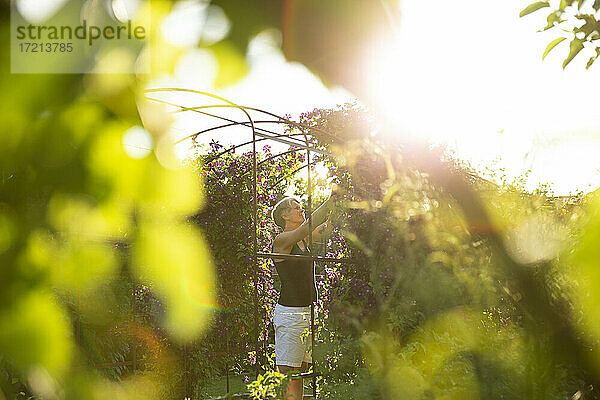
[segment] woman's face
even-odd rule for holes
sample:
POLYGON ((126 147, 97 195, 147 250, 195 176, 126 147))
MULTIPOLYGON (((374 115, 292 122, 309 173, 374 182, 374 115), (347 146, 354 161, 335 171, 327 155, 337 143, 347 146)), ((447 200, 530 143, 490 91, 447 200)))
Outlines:
POLYGON ((294 200, 292 200, 290 206, 291 206, 290 210, 287 215, 289 220, 292 222, 299 222, 301 223, 305 221, 305 217, 304 210, 301 205, 301 204, 294 200))

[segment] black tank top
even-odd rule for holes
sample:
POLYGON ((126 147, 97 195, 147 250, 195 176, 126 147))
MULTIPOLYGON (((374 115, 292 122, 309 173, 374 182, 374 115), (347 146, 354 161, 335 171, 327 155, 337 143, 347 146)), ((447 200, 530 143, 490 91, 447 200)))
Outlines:
MULTIPOLYGON (((309 260, 302 260, 287 259, 274 263, 281 282, 281 290, 278 302, 281 306, 296 307, 308 306, 317 300, 317 293, 315 284, 313 263, 309 260)), ((308 253, 301 250, 297 244, 294 244, 290 254, 307 255, 308 253)))

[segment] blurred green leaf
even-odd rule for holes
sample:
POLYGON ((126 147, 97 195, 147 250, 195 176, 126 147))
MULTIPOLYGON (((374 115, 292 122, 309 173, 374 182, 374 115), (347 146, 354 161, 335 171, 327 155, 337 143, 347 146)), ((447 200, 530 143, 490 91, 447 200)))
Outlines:
POLYGON ((213 0, 212 4, 216 5, 222 8, 229 20, 234 22, 233 23, 227 40, 236 47, 241 54, 245 54, 246 48, 250 39, 262 31, 266 29, 275 27, 281 30, 282 19, 284 3, 278 0, 258 0, 251 2, 237 2, 226 0, 213 0))
POLYGON ((71 329, 67 317, 49 293, 41 291, 35 291, 28 294, 16 302, 13 307, 0 310, 0 353, 8 358, 22 373, 27 374, 32 368, 40 366, 54 377, 60 377, 69 367, 72 349, 70 335, 71 329))
MULTIPOLYGON (((591 207, 590 218, 583 235, 573 254, 572 262, 576 266, 575 273, 579 286, 574 293, 583 311, 582 316, 583 329, 592 337, 596 338, 600 337, 600 319, 597 318, 600 312, 600 293, 597 289, 600 285, 600 268, 598 268, 598 260, 600 260, 600 229, 600 201, 597 199, 591 207)), ((594 352, 597 362, 600 363, 600 357, 594 352)))
POLYGON ((138 183, 140 191, 140 198, 139 199, 141 207, 154 211, 162 215, 166 210, 168 215, 181 218, 192 214, 202 207, 204 200, 204 196, 202 191, 200 178, 187 169, 180 166, 175 169, 166 168, 159 164, 156 159, 148 156, 149 160, 143 175, 138 183))
MULTIPOLYGON (((113 229, 118 223, 119 213, 126 212, 125 207, 130 206, 130 212, 134 204, 149 211, 182 217, 191 214, 201 207, 203 200, 200 181, 192 172, 181 167, 167 168, 160 164, 156 157, 151 154, 142 159, 133 159, 126 154, 123 148, 122 137, 128 126, 121 124, 107 124, 95 142, 88 162, 90 167, 99 179, 109 185, 114 191, 113 201, 117 200, 118 207, 113 209, 115 220, 112 225, 113 229)), ((172 152, 172 146, 164 141, 158 144, 158 151, 171 166, 172 152)))
POLYGON ((126 218, 116 204, 112 203, 100 205, 95 204, 94 199, 88 196, 76 195, 67 196, 63 194, 55 194, 50 201, 48 213, 48 217, 54 228, 63 233, 72 235, 78 238, 89 240, 104 240, 109 237, 118 237, 119 232, 119 228, 123 228, 126 224, 126 218))
POLYGON ((99 182, 90 182, 90 185, 95 184, 100 185, 107 190, 106 187, 118 197, 129 201, 142 198, 140 184, 143 179, 148 157, 140 160, 133 159, 126 154, 123 148, 122 141, 123 133, 130 127, 121 123, 110 122, 101 127, 100 131, 96 134, 89 153, 87 161, 88 166, 94 177, 99 182))
POLYGON ((361 336, 362 351, 372 376, 381 381, 380 384, 387 392, 391 398, 420 398, 423 394, 430 386, 417 365, 412 363, 409 356, 404 357, 396 340, 383 330, 379 332, 368 332, 361 336))
POLYGON ((7 209, 3 209, 0 203, 0 254, 8 250, 12 245, 16 238, 17 234, 18 225, 15 217, 12 212, 7 209))
POLYGON ((525 16, 538 10, 542 8, 548 7, 550 6, 549 2, 545 1, 540 1, 531 4, 521 11, 519 15, 521 17, 525 16))
POLYGON ((549 43, 545 50, 543 54, 542 59, 546 59, 545 58, 553 48, 566 39, 565 37, 560 37, 562 38, 558 38, 549 43))
POLYGON ((214 84, 216 88, 220 88, 226 86, 234 84, 246 76, 249 70, 243 53, 237 48, 227 41, 222 41, 210 47, 218 62, 219 67, 218 74, 215 80, 214 84))
POLYGON ((101 283, 107 282, 116 270, 118 266, 118 259, 109 243, 97 243, 83 242, 74 240, 61 248, 58 258, 53 269, 54 281, 57 285, 78 291, 83 291, 92 289, 101 283))
POLYGON ((176 222, 168 223, 158 223, 152 219, 152 214, 145 217, 140 215, 141 221, 138 238, 134 247, 134 271, 141 281, 152 286, 154 291, 166 303, 167 313, 166 327, 176 340, 183 341, 194 339, 206 328, 212 317, 213 310, 216 306, 214 274, 211 258, 201 235, 191 226, 176 222))

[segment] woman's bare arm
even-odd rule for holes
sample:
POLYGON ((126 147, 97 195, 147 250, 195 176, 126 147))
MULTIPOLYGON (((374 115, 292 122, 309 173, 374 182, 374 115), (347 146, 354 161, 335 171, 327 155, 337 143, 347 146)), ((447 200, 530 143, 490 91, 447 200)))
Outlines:
MULTIPOLYGON (((307 219, 295 230, 283 232, 276 237, 274 241, 274 252, 282 252, 281 250, 291 249, 292 246, 306 237, 309 233, 309 220, 307 219)), ((333 195, 312 213, 312 224, 318 226, 322 225, 325 221, 327 219, 328 213, 333 207, 337 199, 337 195, 333 195)))
POLYGON ((313 241, 320 241, 331 233, 333 229, 333 226, 328 218, 324 223, 320 225, 315 229, 313 230, 312 237, 313 241))

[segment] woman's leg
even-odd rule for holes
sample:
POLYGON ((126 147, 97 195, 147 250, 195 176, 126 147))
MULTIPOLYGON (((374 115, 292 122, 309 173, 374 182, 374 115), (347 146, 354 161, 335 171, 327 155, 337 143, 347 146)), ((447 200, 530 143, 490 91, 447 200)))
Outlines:
MULTIPOLYGON (((276 304, 274 315, 275 339, 275 347, 277 370, 281 373, 285 374, 290 373, 301 373, 307 370, 308 365, 304 360, 307 356, 307 339, 303 337, 305 333, 309 328, 308 320, 306 317, 307 307, 287 307, 276 304), (297 365, 300 364, 297 368, 290 365, 297 365)), ((303 400, 303 379, 295 379, 289 381, 288 388, 284 396, 285 400, 303 400)))
MULTIPOLYGON (((303 400, 303 379, 294 379, 289 382, 287 390, 283 399, 282 400, 303 400)), ((300 367, 281 366, 277 366, 278 371, 283 374, 287 374, 288 372, 292 371, 292 373, 302 373, 307 371, 308 365, 305 361, 300 367)))

